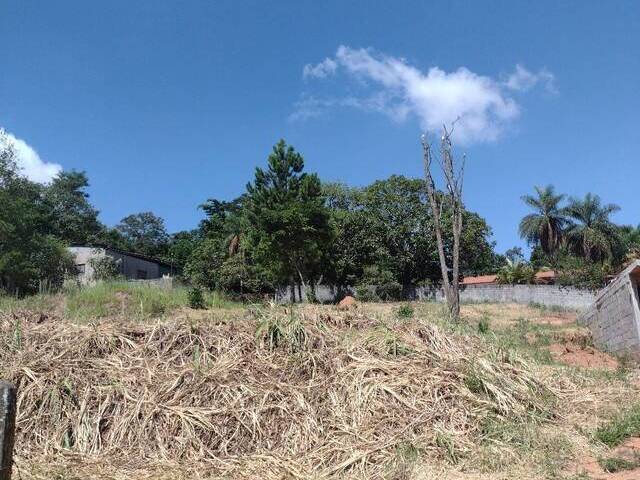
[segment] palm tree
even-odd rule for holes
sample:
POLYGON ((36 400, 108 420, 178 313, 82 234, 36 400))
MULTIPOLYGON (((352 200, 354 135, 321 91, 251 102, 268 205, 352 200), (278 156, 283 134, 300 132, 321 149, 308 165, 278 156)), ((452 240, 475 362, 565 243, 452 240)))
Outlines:
POLYGON ((622 225, 618 230, 621 242, 621 246, 623 250, 624 261, 628 262, 633 260, 640 259, 640 224, 636 227, 629 225, 622 225))
POLYGON ((496 275, 496 279, 499 284, 533 284, 535 280, 535 270, 530 264, 519 259, 513 260, 507 257, 506 261, 506 265, 501 268, 496 275))
POLYGON ((573 197, 569 199, 569 203, 564 212, 572 221, 566 231, 567 244, 574 253, 592 261, 601 261, 612 257, 614 248, 620 240, 617 226, 610 220, 609 216, 621 208, 614 204, 602 204, 600 196, 588 193, 583 200, 573 197))
POLYGON ((539 244, 545 254, 549 255, 553 254, 557 250, 561 243, 563 229, 567 222, 560 204, 565 197, 563 194, 556 194, 553 186, 549 185, 543 188, 535 186, 536 196, 528 195, 521 197, 526 204, 535 210, 535 213, 527 215, 520 221, 519 230, 520 236, 524 239, 531 245, 539 244))

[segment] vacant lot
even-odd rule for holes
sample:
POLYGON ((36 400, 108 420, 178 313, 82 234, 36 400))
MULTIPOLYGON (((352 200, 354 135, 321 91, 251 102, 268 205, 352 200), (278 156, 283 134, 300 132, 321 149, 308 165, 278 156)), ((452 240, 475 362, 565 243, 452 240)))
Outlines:
POLYGON ((439 304, 363 304, 344 312, 332 306, 243 306, 211 296, 206 310, 187 309, 185 292, 148 291, 124 285, 113 285, 67 295, 3 301, 0 316, 0 376, 18 383, 20 392, 16 466, 21 478, 56 479, 293 478, 479 479, 510 478, 639 478, 636 436, 640 435, 639 383, 636 366, 593 349, 587 333, 575 325, 575 313, 528 306, 480 304, 464 306, 460 324, 447 321, 439 304))

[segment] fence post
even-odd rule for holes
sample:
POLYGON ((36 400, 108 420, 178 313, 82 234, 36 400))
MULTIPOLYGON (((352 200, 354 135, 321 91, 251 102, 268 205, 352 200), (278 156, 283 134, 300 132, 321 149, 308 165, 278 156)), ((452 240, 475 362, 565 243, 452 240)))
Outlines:
POLYGON ((14 442, 16 407, 16 388, 10 383, 0 380, 0 480, 11 480, 12 466, 12 459, 14 442))

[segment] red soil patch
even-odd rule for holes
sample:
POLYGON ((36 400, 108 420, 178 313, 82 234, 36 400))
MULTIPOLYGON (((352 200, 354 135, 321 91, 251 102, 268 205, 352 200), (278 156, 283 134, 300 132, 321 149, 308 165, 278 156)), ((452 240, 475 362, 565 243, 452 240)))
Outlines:
POLYGON ((571 342, 559 344, 552 344, 549 348, 553 357, 563 363, 574 366, 585 368, 594 368, 612 370, 617 369, 619 364, 615 358, 608 354, 589 346, 584 346, 571 342))
POLYGON ((337 308, 340 310, 349 310, 357 307, 357 303, 355 299, 351 296, 346 296, 337 304, 337 308))
MULTIPOLYGON (((589 480, 636 480, 640 479, 640 467, 629 470, 623 470, 612 473, 605 472, 599 464, 596 458, 588 456, 583 459, 576 470, 576 473, 587 473, 589 480)), ((640 438, 634 437, 628 439, 621 445, 613 450, 610 454, 606 455, 607 458, 613 457, 625 459, 629 461, 636 462, 640 456, 640 438)))

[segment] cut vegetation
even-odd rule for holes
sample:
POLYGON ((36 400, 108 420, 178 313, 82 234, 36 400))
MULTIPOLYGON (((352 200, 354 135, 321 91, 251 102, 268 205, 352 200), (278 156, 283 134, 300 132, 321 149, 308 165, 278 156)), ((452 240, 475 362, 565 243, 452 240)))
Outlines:
POLYGON ((226 309, 190 310, 186 292, 144 291, 116 284, 88 290, 81 296, 39 298, 39 305, 57 305, 58 314, 45 314, 14 301, 0 316, 0 375, 19 385, 17 464, 22 478, 273 478, 570 478, 582 455, 596 454, 608 471, 625 467, 597 439, 611 446, 636 433, 638 410, 611 419, 604 406, 627 401, 638 393, 629 368, 618 376, 566 366, 541 352, 564 333, 561 326, 537 322, 548 313, 535 308, 482 305, 463 306, 463 323, 450 324, 440 304, 361 304, 357 310, 339 311, 333 306, 286 307, 263 305, 248 307, 217 300, 226 309), (164 308, 138 316, 135 305, 154 299, 164 308), (91 314, 70 315, 80 311, 100 312, 100 320, 89 320, 91 314), (116 300, 127 294, 125 308, 116 300), (503 318, 494 318, 493 310, 502 312, 503 318), (599 396, 606 381, 608 393, 599 396))

